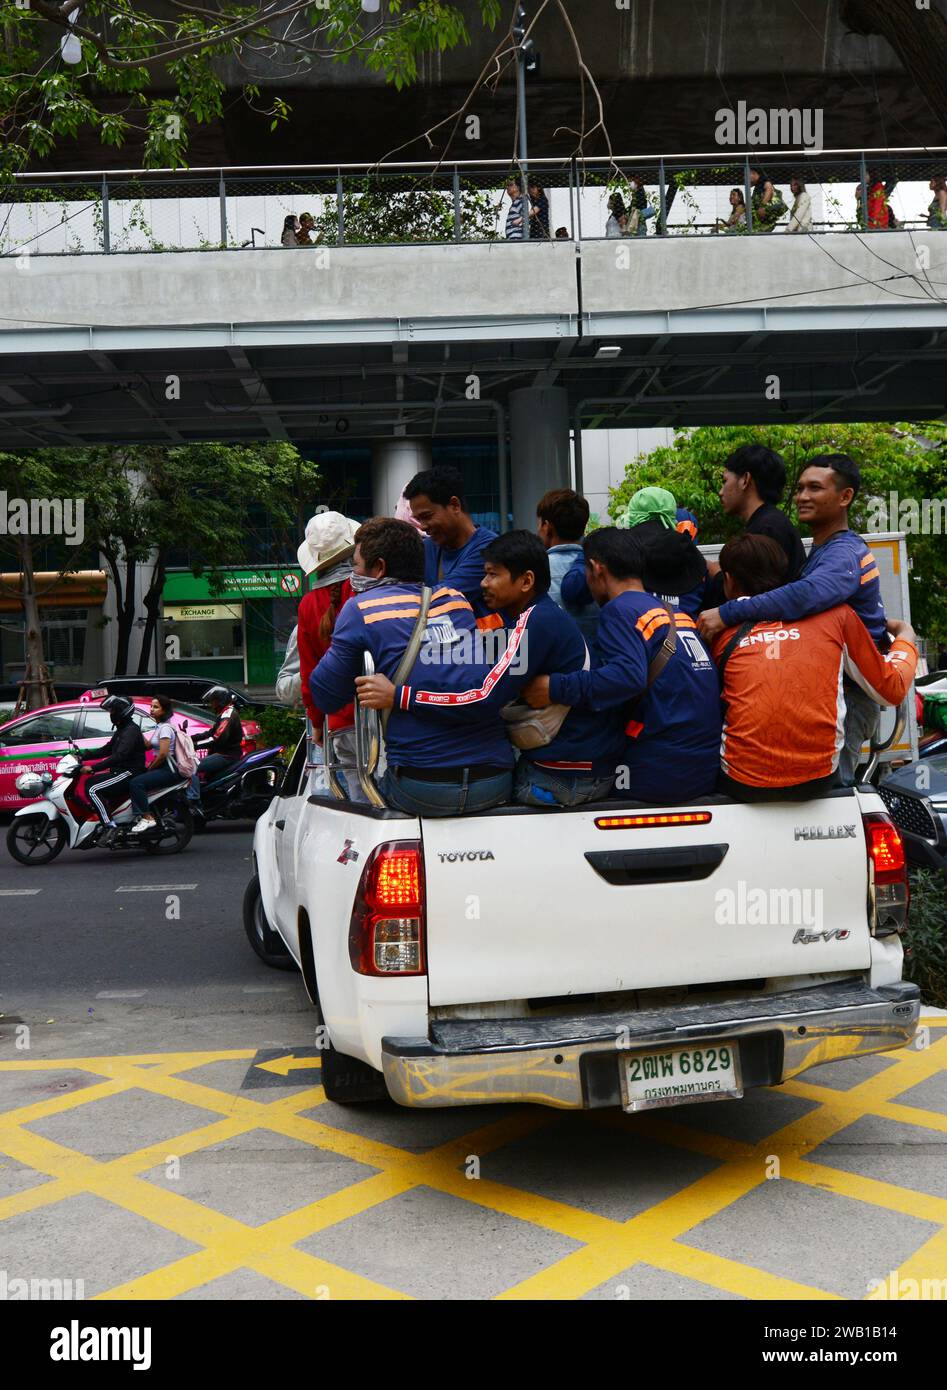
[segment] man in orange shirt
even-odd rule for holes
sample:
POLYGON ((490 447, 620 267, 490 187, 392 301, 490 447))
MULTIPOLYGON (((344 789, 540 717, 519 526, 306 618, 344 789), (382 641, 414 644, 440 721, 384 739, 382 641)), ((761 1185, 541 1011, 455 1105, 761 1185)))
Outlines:
MULTIPOLYGON (((846 676, 879 705, 899 705, 911 687, 918 657, 913 630, 908 623, 889 621, 886 625, 895 639, 888 653, 882 656, 861 620, 848 605, 842 604, 790 622, 764 621, 728 627, 713 643, 713 654, 721 674, 725 711, 721 745, 721 789, 742 800, 808 799, 835 785, 840 752, 844 743, 845 705, 842 676, 846 676)), ((775 589, 785 582, 787 563, 783 549, 770 537, 745 533, 725 544, 719 558, 727 599, 738 599, 775 589)))

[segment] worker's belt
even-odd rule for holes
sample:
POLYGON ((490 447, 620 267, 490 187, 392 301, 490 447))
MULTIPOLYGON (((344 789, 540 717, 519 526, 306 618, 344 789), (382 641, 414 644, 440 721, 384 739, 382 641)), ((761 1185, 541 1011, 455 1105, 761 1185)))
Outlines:
POLYGON ((463 783, 465 774, 468 783, 480 781, 510 773, 511 769, 502 767, 479 765, 467 767, 419 768, 404 766, 395 767, 391 770, 398 775, 422 781, 436 783, 463 783))

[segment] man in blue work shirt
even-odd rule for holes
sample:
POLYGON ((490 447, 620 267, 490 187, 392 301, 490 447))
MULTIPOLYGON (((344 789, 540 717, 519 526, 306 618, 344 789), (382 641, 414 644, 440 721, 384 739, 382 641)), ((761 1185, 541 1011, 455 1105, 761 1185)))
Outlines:
POLYGON ((416 522, 424 533, 425 584, 448 583, 467 598, 478 617, 485 613, 480 588, 483 571, 483 551, 497 533, 475 523, 465 508, 462 477, 455 468, 437 467, 415 475, 403 490, 416 522))
MULTIPOLYGON (((431 720, 432 726, 469 721, 472 712, 506 707, 516 700, 524 686, 537 674, 552 671, 580 672, 590 664, 586 645, 576 623, 549 597, 550 573, 547 551, 538 536, 521 529, 497 537, 484 553, 483 595, 491 615, 477 621, 483 636, 500 636, 500 658, 477 686, 444 694, 418 683, 396 688, 379 676, 358 681, 360 699, 371 707, 408 709, 431 720)), ((618 767, 623 763, 625 720, 618 709, 601 714, 588 710, 568 710, 547 744, 521 749, 514 781, 514 797, 519 804, 572 806, 605 798, 611 793, 618 767)), ((424 679, 420 665, 411 680, 424 679)), ((530 712, 524 702, 518 713, 528 716, 530 712)))
MULTIPOLYGON (((788 622, 821 612, 842 603, 849 604, 862 621, 880 651, 887 651, 888 637, 877 562, 865 541, 848 527, 848 511, 861 486, 859 466, 846 454, 825 454, 810 459, 795 488, 798 519, 811 527, 813 541, 810 554, 797 580, 754 597, 732 600, 700 614, 700 633, 711 643, 725 628, 743 623, 780 619, 788 622)), ((877 733, 881 710, 858 686, 846 679, 844 685, 846 707, 845 740, 838 766, 840 782, 852 786, 864 743, 877 733)))
MULTIPOLYGON (((718 680, 714 663, 698 637, 694 620, 645 591, 642 577, 650 566, 666 569, 679 563, 679 547, 685 538, 673 531, 643 540, 630 531, 611 526, 594 532, 583 541, 589 590, 601 607, 598 641, 603 663, 590 670, 539 676, 527 685, 522 696, 537 709, 556 702, 595 712, 621 709, 627 737, 623 767, 616 784, 618 795, 656 805, 685 802, 714 792, 718 776, 721 721, 718 680), (673 652, 669 641, 674 615, 673 652), (667 642, 668 657, 658 655, 667 642)), ((693 557, 693 577, 695 584, 705 562, 688 541, 693 557)))
POLYGON ((585 589, 578 604, 569 603, 562 595, 562 584, 574 564, 582 565, 582 586, 584 590, 584 558, 581 542, 589 522, 590 510, 587 499, 570 488, 549 490, 537 504, 537 534, 547 550, 550 574, 549 597, 574 619, 587 642, 592 648, 598 624, 598 609, 585 589))
MULTIPOLYGON (((355 534, 352 585, 355 592, 340 610, 328 650, 311 673, 310 685, 315 705, 329 715, 353 701, 366 650, 372 653, 375 669, 390 679, 395 675, 412 636, 419 614, 424 565, 422 538, 409 523, 378 516, 363 524, 355 534)), ((406 709, 393 708, 386 732, 388 767, 380 786, 387 803, 417 816, 446 816, 487 809, 508 800, 512 789, 513 754, 500 717, 492 710, 473 711, 465 722, 438 727, 406 709)), ((476 621, 467 599, 448 584, 434 587, 421 649, 409 679, 417 678, 443 694, 484 681, 490 665, 470 661, 475 648, 476 621)))

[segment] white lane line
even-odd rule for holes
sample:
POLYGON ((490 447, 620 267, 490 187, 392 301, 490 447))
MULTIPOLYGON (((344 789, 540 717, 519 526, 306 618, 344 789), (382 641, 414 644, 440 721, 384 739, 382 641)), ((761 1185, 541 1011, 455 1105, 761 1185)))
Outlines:
POLYGON ((102 991, 97 993, 95 997, 99 999, 128 999, 141 997, 147 993, 147 990, 130 990, 128 991, 102 991))
POLYGON ((121 886, 115 889, 115 893, 136 892, 145 892, 154 891, 158 892, 175 891, 186 891, 196 889, 198 885, 194 883, 183 883, 179 884, 156 884, 121 886))
POLYGON ((279 992, 289 992, 289 987, 273 986, 246 986, 242 988, 242 992, 250 994, 259 994, 279 992))
POLYGON ((0 889, 0 896, 4 897, 11 896, 31 896, 39 894, 42 890, 39 888, 33 888, 31 889, 0 889))

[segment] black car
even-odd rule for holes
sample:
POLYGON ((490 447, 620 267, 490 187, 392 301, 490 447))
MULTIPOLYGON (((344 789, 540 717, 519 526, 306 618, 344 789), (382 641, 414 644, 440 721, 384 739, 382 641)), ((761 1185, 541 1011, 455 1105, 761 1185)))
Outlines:
POLYGON ((903 838, 908 859, 913 865, 938 869, 947 876, 947 755, 943 754, 913 762, 891 773, 878 785, 877 789, 903 838))
MULTIPOLYGON (((57 702, 66 702, 79 699, 88 688, 88 684, 72 681, 58 681, 53 679, 52 683, 57 696, 57 702)), ((0 705, 14 705, 18 698, 21 685, 17 682, 0 684, 0 705)))
MULTIPOLYGON (((155 675, 105 676, 82 689, 92 689, 106 691, 110 694, 123 694, 138 696, 166 695, 173 700, 201 704, 205 694, 216 682, 208 677, 155 675)), ((260 709, 277 702, 256 699, 223 683, 219 683, 237 708, 260 709)))

